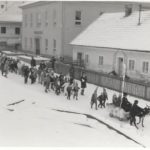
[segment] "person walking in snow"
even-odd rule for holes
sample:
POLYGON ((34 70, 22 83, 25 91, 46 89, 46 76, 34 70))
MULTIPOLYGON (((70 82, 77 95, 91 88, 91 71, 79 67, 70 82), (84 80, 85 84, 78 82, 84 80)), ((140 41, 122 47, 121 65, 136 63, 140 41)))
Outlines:
POLYGON ((55 70, 55 64, 56 60, 54 56, 53 56, 51 60, 52 69, 55 70))
POLYGON ((4 70, 4 66, 7 59, 7 57, 6 56, 2 56, 1 61, 1 72, 3 77, 4 70))
POLYGON ((67 87, 67 99, 70 100, 72 89, 72 84, 69 84, 67 87))
POLYGON ((94 91, 93 95, 92 93, 91 102, 91 110, 92 108, 95 103, 95 108, 97 111, 97 94, 98 86, 94 91))
POLYGON ((73 99, 77 98, 75 99, 78 100, 78 92, 80 88, 79 87, 77 82, 75 82, 75 86, 73 88, 73 99))
POLYGON ((27 84, 30 71, 29 67, 27 66, 23 66, 23 71, 24 79, 24 83, 27 84))
POLYGON ((107 92, 105 88, 103 88, 103 91, 101 95, 102 95, 102 100, 103 98, 102 102, 102 106, 105 108, 105 104, 107 99, 108 101, 108 97, 107 92))
POLYGON ((81 95, 84 95, 84 91, 87 86, 86 83, 87 85, 87 77, 83 71, 80 81, 81 81, 81 95))
POLYGON ((9 59, 7 57, 4 64, 3 73, 5 73, 5 75, 3 76, 7 77, 9 69, 9 59))
POLYGON ((31 63, 30 61, 31 67, 35 67, 36 65, 36 61, 32 55, 31 63))
POLYGON ((30 74, 31 84, 32 84, 36 82, 37 74, 37 70, 35 68, 31 67, 30 70, 30 74))
POLYGON ((21 75, 22 75, 22 69, 23 63, 22 65, 21 61, 18 61, 17 66, 18 70, 18 74, 21 75))
POLYGON ((45 84, 45 92, 47 93, 49 91, 50 81, 50 73, 48 73, 50 72, 46 73, 45 84))

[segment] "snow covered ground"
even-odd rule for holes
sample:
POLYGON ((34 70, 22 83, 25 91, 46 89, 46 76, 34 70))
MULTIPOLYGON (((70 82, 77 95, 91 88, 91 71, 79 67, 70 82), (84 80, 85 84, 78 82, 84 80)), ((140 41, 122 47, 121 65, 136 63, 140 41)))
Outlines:
MULTIPOLYGON (((48 60, 50 59, 43 57, 37 56, 33 58, 36 60, 41 60, 39 61, 44 60, 48 60)), ((29 56, 19 56, 19 58, 23 58, 31 60, 31 57, 29 56)))
MULTIPOLYGON (((89 83, 84 96, 80 96, 78 101, 71 99, 69 102, 64 95, 56 96, 52 90, 50 93, 45 93, 43 86, 37 83, 31 86, 30 82, 26 85, 24 85, 22 76, 17 75, 13 74, 9 74, 7 78, 0 76, 0 133, 0 146, 70 146, 74 147, 81 146, 94 146, 117 147, 139 147, 143 146, 148 147, 150 146, 149 142, 150 134, 150 118, 148 115, 145 119, 145 126, 143 129, 140 125, 138 131, 134 126, 130 126, 128 122, 121 122, 114 118, 110 118, 107 109, 101 109, 97 110, 93 109, 90 109, 90 100, 92 92, 94 91, 96 86, 89 83), (91 119, 84 115, 85 113, 93 116, 108 124, 130 137, 136 141, 131 140, 124 136, 109 128, 105 125, 99 122, 94 119, 91 119), (71 111, 76 112, 82 114, 77 114, 58 111, 57 110, 71 111), (20 100, 25 100, 17 104, 12 104, 20 100), (15 111, 10 111, 7 109, 12 109, 15 111), (138 143, 134 142, 137 141, 138 143)), ((113 91, 107 90, 109 98, 109 102, 111 102, 113 91)), ((140 100, 140 104, 143 108, 148 102, 140 100)), ((135 98, 129 96, 129 101, 133 101, 135 98)), ((103 90, 99 87, 98 94, 103 90)))

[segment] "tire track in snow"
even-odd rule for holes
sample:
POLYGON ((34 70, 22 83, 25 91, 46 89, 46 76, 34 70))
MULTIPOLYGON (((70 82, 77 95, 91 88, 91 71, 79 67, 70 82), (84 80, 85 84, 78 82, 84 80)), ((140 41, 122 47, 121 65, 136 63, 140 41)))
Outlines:
POLYGON ((129 140, 130 140, 143 147, 144 148, 146 148, 146 146, 137 141, 124 133, 118 130, 112 126, 101 120, 91 115, 85 113, 81 113, 70 111, 63 110, 57 109, 52 109, 52 110, 60 112, 68 113, 75 114, 83 115, 90 119, 93 119, 104 125, 108 127, 108 129, 115 131, 119 134, 123 136, 129 140))

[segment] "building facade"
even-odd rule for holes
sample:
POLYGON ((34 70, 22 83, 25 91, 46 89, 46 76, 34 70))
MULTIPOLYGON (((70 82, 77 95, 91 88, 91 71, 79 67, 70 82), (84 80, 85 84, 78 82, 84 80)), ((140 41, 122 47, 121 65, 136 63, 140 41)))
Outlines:
POLYGON ((21 47, 21 32, 22 20, 21 9, 19 7, 22 3, 23 2, 7 1, 1 1, 0 4, 0 49, 3 50, 9 47, 16 48, 14 49, 21 47))
POLYGON ((84 62, 85 67, 90 70, 94 70, 100 72, 108 73, 115 72, 121 77, 124 73, 131 78, 144 79, 149 80, 150 76, 150 46, 149 42, 150 34, 149 28, 150 22, 150 11, 145 11, 141 12, 141 17, 139 20, 139 11, 135 11, 128 16, 124 17, 124 13, 113 13, 104 15, 100 17, 84 31, 78 36, 70 43, 74 46, 73 51, 73 60, 79 63, 84 62))
POLYGON ((62 1, 44 1, 42 2, 36 2, 24 5, 21 7, 23 11, 23 20, 22 43, 22 48, 24 51, 28 51, 36 54, 40 54, 59 57, 61 56, 67 58, 72 58, 73 54, 73 50, 72 45, 69 44, 72 40, 97 18, 104 13, 120 11, 124 11, 126 5, 132 5, 133 9, 137 9, 139 5, 135 3, 134 5, 128 2, 91 2, 86 2, 74 1, 70 2, 66 1, 60 2, 62 1))
POLYGON ((0 46, 1 48, 5 48, 7 46, 11 46, 15 48, 19 48, 18 47, 21 43, 21 22, 14 22, 16 21, 10 22, 6 22, 0 21, 0 46))

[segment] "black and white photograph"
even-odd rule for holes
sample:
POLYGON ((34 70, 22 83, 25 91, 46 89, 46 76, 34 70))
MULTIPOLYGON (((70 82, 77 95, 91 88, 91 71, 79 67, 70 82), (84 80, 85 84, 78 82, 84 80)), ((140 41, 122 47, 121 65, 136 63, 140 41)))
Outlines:
POLYGON ((36 0, 24 1, 0 0, 0 147, 71 147, 76 148, 80 147, 117 148, 150 148, 150 1, 138 0, 140 1, 111 1, 107 0, 103 1, 56 1, 40 1, 36 0))

